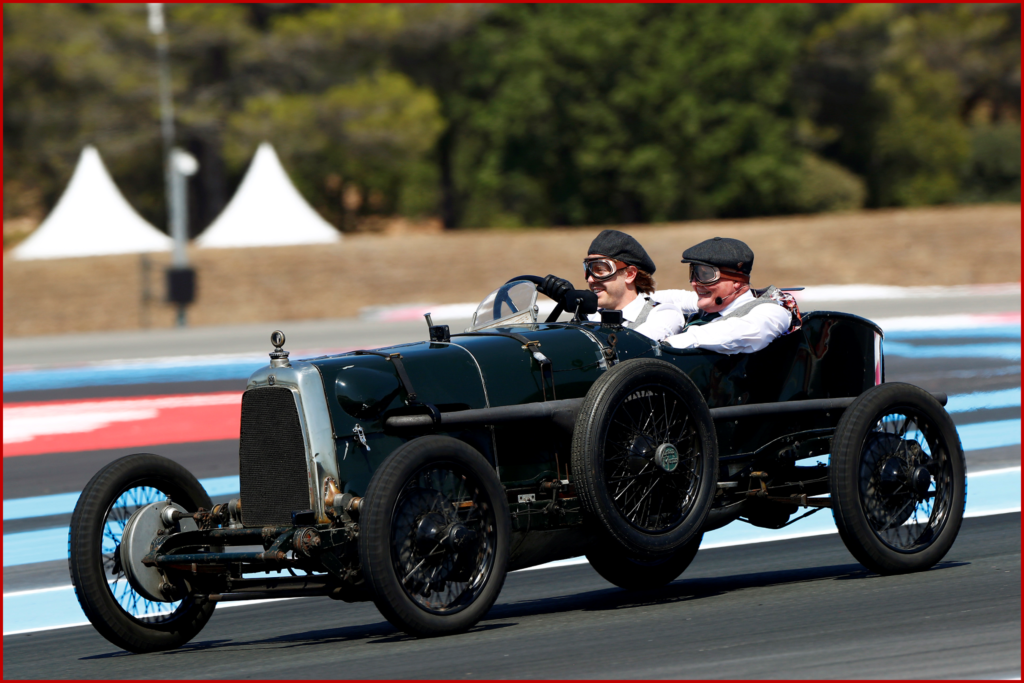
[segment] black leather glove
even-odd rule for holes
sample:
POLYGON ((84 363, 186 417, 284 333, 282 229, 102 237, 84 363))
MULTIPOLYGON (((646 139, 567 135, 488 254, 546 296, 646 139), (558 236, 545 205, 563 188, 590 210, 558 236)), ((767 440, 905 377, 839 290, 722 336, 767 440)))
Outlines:
POLYGON ((538 291, 544 294, 556 302, 562 303, 565 299, 575 291, 574 286, 568 281, 553 275, 549 274, 538 287, 538 291))

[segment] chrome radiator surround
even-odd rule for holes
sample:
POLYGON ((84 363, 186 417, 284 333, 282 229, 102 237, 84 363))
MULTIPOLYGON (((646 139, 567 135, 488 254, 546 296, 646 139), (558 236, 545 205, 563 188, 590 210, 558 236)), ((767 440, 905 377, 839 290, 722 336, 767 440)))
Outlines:
MULTIPOLYGON (((290 390, 295 402, 305 450, 306 475, 309 491, 309 508, 313 510, 320 524, 332 521, 326 515, 323 502, 324 480, 328 477, 338 480, 338 469, 334 432, 321 376, 314 365, 299 361, 293 361, 287 366, 277 367, 267 366, 256 371, 249 378, 246 391, 266 387, 276 387, 290 390)), ((243 517, 247 506, 258 505, 258 501, 247 501, 242 499, 243 517)))

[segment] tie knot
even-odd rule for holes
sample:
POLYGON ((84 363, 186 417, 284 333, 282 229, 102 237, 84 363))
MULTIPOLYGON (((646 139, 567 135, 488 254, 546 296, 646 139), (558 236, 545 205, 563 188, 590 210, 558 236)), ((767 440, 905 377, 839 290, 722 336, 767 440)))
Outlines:
POLYGON ((693 314, 688 318, 686 326, 697 326, 705 324, 721 317, 721 313, 711 313, 700 311, 693 314))

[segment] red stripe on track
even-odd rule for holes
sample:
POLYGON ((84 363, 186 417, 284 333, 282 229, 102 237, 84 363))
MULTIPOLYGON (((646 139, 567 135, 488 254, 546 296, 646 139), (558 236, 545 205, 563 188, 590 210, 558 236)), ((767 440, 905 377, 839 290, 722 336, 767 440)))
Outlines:
POLYGON ((72 452, 230 439, 238 438, 240 429, 240 391, 214 394, 160 396, 4 405, 4 458, 58 452, 72 452))

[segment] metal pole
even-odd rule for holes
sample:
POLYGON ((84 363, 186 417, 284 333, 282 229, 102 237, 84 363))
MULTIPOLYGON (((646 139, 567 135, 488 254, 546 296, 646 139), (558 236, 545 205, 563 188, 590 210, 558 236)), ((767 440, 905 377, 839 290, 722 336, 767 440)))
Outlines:
POLYGON ((170 169, 171 189, 170 196, 171 216, 171 235, 174 242, 172 263, 175 268, 183 268, 188 266, 188 260, 185 246, 187 239, 187 194, 186 175, 183 171, 183 166, 187 163, 184 159, 192 159, 190 155, 177 148, 172 148, 170 159, 170 169))
MULTIPOLYGON (((159 80, 159 90, 162 140, 164 157, 166 202, 168 214, 168 226, 173 240, 172 267, 176 269, 185 269, 188 265, 186 246, 187 238, 186 217, 182 211, 186 188, 182 175, 176 171, 174 160, 175 153, 174 146, 175 133, 174 126, 174 116, 169 65, 169 44, 166 32, 163 11, 163 3, 148 3, 148 22, 149 30, 156 38, 159 80)), ((177 321, 178 326, 187 326, 186 304, 178 302, 177 321)))
POLYGON ((173 195, 172 182, 172 166, 171 153, 174 143, 174 118, 168 58, 169 46, 165 28, 162 3, 148 3, 148 21, 149 29, 156 37, 161 122, 168 217, 168 226, 173 225, 174 213, 173 205, 170 199, 173 195))

